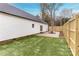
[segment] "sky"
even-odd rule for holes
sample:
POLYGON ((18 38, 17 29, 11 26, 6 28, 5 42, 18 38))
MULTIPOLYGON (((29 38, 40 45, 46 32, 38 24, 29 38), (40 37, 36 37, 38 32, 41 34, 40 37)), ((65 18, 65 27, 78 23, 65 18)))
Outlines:
POLYGON ((40 14, 40 4, 38 3, 15 3, 11 4, 11 5, 16 7, 29 13, 35 16, 40 14))
MULTIPOLYGON (((24 10, 24 11, 29 13, 35 16, 40 14, 40 3, 12 3, 11 5, 16 7, 22 10, 24 10)), ((74 13, 79 12, 79 3, 63 3, 63 4, 59 9, 57 13, 60 14, 58 13, 62 11, 60 10, 67 9, 72 9, 72 10, 74 13)))

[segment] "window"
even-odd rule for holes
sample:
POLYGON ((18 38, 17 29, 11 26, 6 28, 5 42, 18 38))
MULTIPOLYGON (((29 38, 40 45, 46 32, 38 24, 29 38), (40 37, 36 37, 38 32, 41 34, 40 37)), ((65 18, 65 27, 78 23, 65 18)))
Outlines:
POLYGON ((34 28, 34 24, 32 24, 32 28, 34 28))

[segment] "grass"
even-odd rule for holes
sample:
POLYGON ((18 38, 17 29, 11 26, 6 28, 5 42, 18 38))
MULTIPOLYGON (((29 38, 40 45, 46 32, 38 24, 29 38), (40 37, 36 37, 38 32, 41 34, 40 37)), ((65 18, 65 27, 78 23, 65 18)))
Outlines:
POLYGON ((0 43, 0 55, 3 56, 71 56, 72 55, 70 49, 69 49, 65 40, 66 39, 56 38, 44 37, 40 36, 42 37, 39 36, 34 35, 30 36, 27 37, 26 35, 26 37, 18 38, 15 40, 13 40, 13 42, 2 45, 0 43))

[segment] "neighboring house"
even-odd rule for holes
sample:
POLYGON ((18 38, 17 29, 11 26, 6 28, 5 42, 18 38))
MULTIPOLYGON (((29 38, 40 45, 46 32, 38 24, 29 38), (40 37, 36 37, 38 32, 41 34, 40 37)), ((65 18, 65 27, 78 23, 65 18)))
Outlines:
POLYGON ((30 14, 15 7, 10 5, 11 4, 0 3, 0 41, 11 39, 20 37, 34 34, 42 32, 48 31, 48 26, 45 22, 38 18, 30 14))

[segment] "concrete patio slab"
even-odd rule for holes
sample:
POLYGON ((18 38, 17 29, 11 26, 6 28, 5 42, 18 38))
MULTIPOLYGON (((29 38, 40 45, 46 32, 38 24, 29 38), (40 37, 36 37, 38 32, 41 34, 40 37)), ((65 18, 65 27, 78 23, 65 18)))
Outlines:
POLYGON ((60 32, 48 33, 50 32, 47 32, 43 33, 37 34, 37 36, 43 36, 50 37, 54 37, 59 38, 60 32))

